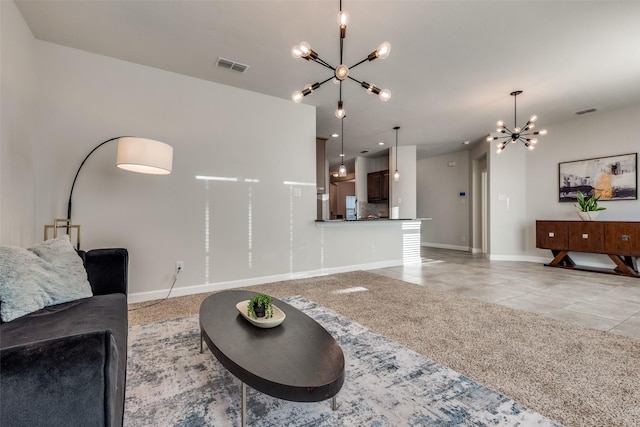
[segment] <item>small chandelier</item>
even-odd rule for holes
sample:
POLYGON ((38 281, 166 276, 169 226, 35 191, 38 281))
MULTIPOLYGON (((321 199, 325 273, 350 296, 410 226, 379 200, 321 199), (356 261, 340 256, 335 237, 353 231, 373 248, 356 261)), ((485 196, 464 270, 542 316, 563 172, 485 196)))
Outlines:
POLYGON ((400 173, 399 173, 397 164, 398 162, 398 131, 400 127, 396 126, 393 128, 396 132, 396 142, 395 161, 396 165, 394 174, 393 175, 393 180, 397 182, 400 178, 400 173))
MULTIPOLYGON (((501 153, 506 147, 508 142, 516 143, 517 141, 521 141, 528 149, 533 150, 535 145, 537 142, 537 138, 531 138, 531 136, 544 135, 548 132, 544 129, 537 131, 530 131, 535 127, 534 123, 537 119, 537 115, 532 115, 525 125, 522 128, 516 127, 512 130, 508 129, 502 120, 497 122, 498 127, 496 131, 506 135, 507 136, 488 137, 486 141, 504 140, 497 143, 497 153, 501 153)), ((510 93, 511 96, 514 96, 514 125, 517 126, 517 113, 516 102, 517 96, 523 93, 522 89, 510 93)))
POLYGON ((311 60, 333 71, 333 75, 324 81, 306 85, 302 91, 295 91, 292 96, 292 100, 297 103, 300 103, 304 97, 311 94, 322 85, 331 80, 340 85, 338 106, 335 112, 336 117, 340 119, 344 118, 346 114, 342 97, 342 84, 344 80, 349 79, 354 81, 359 84, 369 92, 377 95, 384 102, 388 101, 391 97, 391 92, 387 89, 381 89, 373 84, 358 80, 349 75, 350 71, 359 65, 367 61, 372 61, 378 58, 383 59, 387 58, 390 54, 391 46, 388 42, 384 42, 374 51, 362 60, 349 67, 343 64, 343 55, 344 41, 346 34, 346 28, 348 21, 348 16, 342 9, 342 0, 340 0, 338 19, 340 39, 340 64, 337 66, 333 66, 320 57, 316 52, 311 49, 309 43, 303 41, 296 45, 291 49, 291 53, 294 58, 303 58, 308 61, 311 60))

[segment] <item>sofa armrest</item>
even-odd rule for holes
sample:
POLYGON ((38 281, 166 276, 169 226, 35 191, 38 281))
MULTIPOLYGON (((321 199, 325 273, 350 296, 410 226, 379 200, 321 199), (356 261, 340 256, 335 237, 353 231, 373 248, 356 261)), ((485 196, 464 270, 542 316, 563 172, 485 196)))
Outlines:
POLYGON ((85 267, 87 271, 88 278, 94 295, 103 295, 113 293, 123 293, 127 296, 128 284, 128 251, 123 248, 114 248, 112 249, 94 249, 89 251, 84 254, 85 267))
POLYGON ((47 425, 54 426, 122 426, 121 408, 117 405, 118 384, 115 379, 118 373, 118 353, 113 335, 109 330, 63 337, 6 348, 0 350, 0 368, 2 372, 2 380, 0 384, 0 425, 23 426, 47 425))

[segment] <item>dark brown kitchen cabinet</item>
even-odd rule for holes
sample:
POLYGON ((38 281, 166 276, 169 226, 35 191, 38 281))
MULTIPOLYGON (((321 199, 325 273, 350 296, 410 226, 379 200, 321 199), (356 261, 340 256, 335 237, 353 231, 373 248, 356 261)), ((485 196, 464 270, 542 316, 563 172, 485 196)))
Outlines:
POLYGON ((369 173, 367 174, 367 194, 369 203, 378 203, 387 202, 389 198, 389 171, 387 170, 369 173))

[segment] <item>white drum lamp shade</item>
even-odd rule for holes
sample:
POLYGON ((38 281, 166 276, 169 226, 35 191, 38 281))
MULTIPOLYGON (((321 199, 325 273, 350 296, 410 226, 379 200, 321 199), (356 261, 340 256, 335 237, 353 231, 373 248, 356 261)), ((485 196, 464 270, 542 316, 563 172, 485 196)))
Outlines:
POLYGON ((173 151, 173 147, 165 143, 150 139, 135 137, 120 137, 118 140, 116 165, 119 168, 139 173, 162 175, 170 174, 172 170, 173 151))
POLYGON ((80 165, 75 175, 70 191, 67 210, 67 222, 71 225, 72 197, 76 182, 80 172, 86 161, 94 152, 107 143, 118 140, 116 166, 119 168, 139 173, 159 175, 169 175, 172 171, 173 148, 168 144, 154 140, 143 138, 127 136, 121 136, 108 139, 99 144, 89 152, 80 165))

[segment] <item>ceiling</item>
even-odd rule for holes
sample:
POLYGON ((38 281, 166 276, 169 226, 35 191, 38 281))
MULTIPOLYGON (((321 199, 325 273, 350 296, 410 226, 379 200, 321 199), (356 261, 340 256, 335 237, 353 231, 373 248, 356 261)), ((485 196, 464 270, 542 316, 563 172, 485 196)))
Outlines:
MULTIPOLYGON (((389 58, 365 63, 352 70, 350 76, 392 90, 392 99, 385 104, 352 81, 343 82, 343 96, 346 112, 344 142, 347 159, 366 149, 373 155, 395 144, 394 126, 399 126, 399 145, 417 145, 418 159, 465 149, 464 141, 478 142, 494 131, 498 118, 513 128, 513 90, 524 90, 518 98, 518 125, 522 125, 531 114, 538 114, 538 126, 545 127, 574 118, 576 111, 597 107, 595 114, 640 103, 640 1, 379 1, 345 0, 342 7, 351 17, 345 38, 344 63, 350 66, 364 58, 385 40, 393 45, 389 58)), ((339 63, 338 1, 237 1, 122 1, 15 1, 36 38, 95 53, 290 100, 292 92, 312 83, 330 78, 332 70, 290 55, 291 46, 304 40, 331 65, 339 63), (249 65, 247 72, 243 74, 214 66, 218 56, 249 65)), ((340 122, 334 115, 338 98, 338 87, 329 82, 302 101, 317 107, 317 137, 327 137, 340 130, 340 122)), ((340 138, 328 138, 327 155, 332 164, 339 162, 340 138)))

